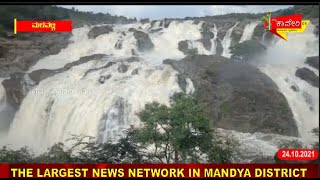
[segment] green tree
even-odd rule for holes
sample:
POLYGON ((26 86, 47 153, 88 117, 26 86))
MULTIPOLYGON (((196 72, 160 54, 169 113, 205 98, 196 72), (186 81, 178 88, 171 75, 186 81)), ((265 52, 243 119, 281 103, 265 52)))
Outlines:
POLYGON ((295 149, 300 148, 304 148, 304 146, 302 142, 298 140, 294 139, 294 140, 283 141, 279 143, 278 142, 278 147, 279 149, 288 148, 293 148, 295 149))
POLYGON ((17 150, 13 150, 6 146, 3 146, 0 150, 0 163, 31 163, 33 162, 34 154, 26 147, 21 148, 17 150))
POLYGON ((64 144, 62 143, 56 143, 48 149, 48 151, 34 158, 35 159, 34 161, 38 163, 71 163, 73 162, 72 151, 68 150, 65 150, 64 144))
POLYGON ((142 163, 142 158, 138 150, 135 145, 131 142, 128 136, 121 138, 116 142, 97 143, 93 137, 81 136, 74 136, 71 140, 75 140, 75 143, 71 149, 74 153, 73 157, 73 161, 77 163, 110 163, 114 164, 115 163, 142 163))
POLYGON ((233 139, 223 136, 209 128, 209 121, 208 116, 203 107, 197 100, 195 97, 182 93, 178 93, 173 96, 170 103, 170 107, 155 102, 147 104, 144 110, 138 113, 139 118, 144 124, 142 128, 136 129, 130 132, 134 142, 138 144, 140 148, 144 149, 145 155, 150 162, 167 163, 195 163, 199 162, 222 163, 231 162, 234 154, 236 143, 233 139))

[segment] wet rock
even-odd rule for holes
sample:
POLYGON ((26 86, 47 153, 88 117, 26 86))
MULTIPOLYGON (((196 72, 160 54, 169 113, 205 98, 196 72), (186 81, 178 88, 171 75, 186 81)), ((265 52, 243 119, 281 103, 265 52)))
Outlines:
POLYGON ((202 42, 203 45, 206 50, 210 51, 212 44, 210 40, 215 37, 214 36, 213 32, 211 32, 211 29, 214 28, 214 24, 208 22, 204 22, 202 25, 201 33, 202 37, 199 41, 202 42))
MULTIPOLYGON (((70 69, 74 66, 76 66, 87 62, 93 60, 106 57, 106 55, 104 54, 94 54, 94 55, 82 57, 77 61, 70 63, 69 63, 62 68, 53 70, 44 69, 36 70, 30 73, 19 72, 11 74, 9 79, 3 80, 2 84, 6 91, 8 103, 14 107, 14 108, 18 109, 23 100, 30 90, 36 85, 37 85, 43 80, 47 78, 51 77, 56 74, 64 72, 70 69)), ((109 66, 113 64, 113 62, 110 62, 110 63, 105 66, 109 66)))
POLYGON ((46 33, 42 34, 36 33, 37 34, 31 33, 24 33, 25 40, 15 39, 14 40, 8 39, 1 39, 0 42, 0 55, 0 76, 4 77, 8 77, 10 74, 20 72, 25 72, 32 66, 40 59, 46 56, 56 54, 58 53, 70 43, 69 39, 72 34, 70 33, 46 33))
POLYGON ((189 43, 192 43, 188 40, 183 40, 185 41, 180 41, 178 44, 178 49, 186 55, 194 55, 198 54, 198 50, 194 48, 189 48, 189 43))
POLYGON ((182 75, 191 79, 195 88, 195 94, 204 105, 209 114, 210 126, 215 127, 239 131, 249 133, 259 132, 268 133, 274 133, 291 136, 298 136, 298 129, 287 101, 283 94, 279 91, 276 85, 270 78, 255 67, 247 63, 230 61, 230 59, 216 55, 212 56, 202 55, 196 55, 192 56, 188 56, 179 61, 171 60, 166 60, 162 63, 169 64, 182 75))
POLYGON ((155 29, 152 29, 148 32, 152 33, 156 33, 161 31, 162 29, 163 28, 159 28, 155 29))
POLYGON ((204 48, 208 51, 210 51, 212 46, 212 44, 210 40, 211 39, 200 39, 199 41, 202 43, 204 48))
POLYGON ((34 71, 30 73, 29 72, 29 76, 35 83, 37 86, 39 83, 39 82, 60 72, 60 70, 51 70, 45 69, 41 69, 39 70, 34 71))
POLYGON ((160 21, 159 27, 160 25, 160 27, 164 26, 164 21, 160 21))
POLYGON ((150 22, 151 21, 147 18, 143 19, 142 20, 141 18, 140 23, 145 24, 150 22))
POLYGON ((100 84, 104 84, 106 80, 110 79, 111 77, 111 75, 109 74, 105 76, 100 76, 99 80, 98 80, 100 84))
POLYGON ((304 67, 305 68, 300 68, 296 71, 295 75, 301 79, 306 81, 307 82, 311 85, 315 87, 318 87, 319 89, 319 78, 314 72, 309 69, 304 67))
POLYGON ((207 32, 201 32, 202 38, 203 39, 210 39, 214 38, 214 34, 211 32, 205 31, 207 32))
POLYGON ((200 23, 200 21, 199 20, 195 20, 194 19, 193 24, 197 24, 196 25, 200 23))
POLYGON ((69 70, 71 67, 86 63, 93 60, 97 60, 100 59, 105 58, 108 56, 105 54, 93 54, 93 55, 81 57, 79 60, 66 64, 63 68, 65 69, 63 70, 69 70))
POLYGON ((94 39, 99 36, 103 34, 110 34, 108 33, 113 32, 113 27, 112 27, 108 25, 104 26, 96 26, 91 29, 88 33, 88 38, 90 39, 94 39))
POLYGON ((121 64, 118 68, 118 72, 123 73, 127 72, 128 68, 129 67, 123 64, 121 64))
POLYGON ((243 34, 245 26, 250 22, 244 21, 243 23, 243 21, 239 23, 233 30, 231 36, 231 42, 230 46, 234 46, 235 44, 239 43, 240 40, 243 34))
POLYGON ((170 24, 172 21, 167 19, 164 20, 164 25, 162 25, 166 28, 168 28, 170 24))
POLYGON ((150 28, 153 28, 155 23, 156 23, 156 20, 152 20, 154 21, 151 21, 150 26, 150 28))
POLYGON ((305 63, 311 66, 312 67, 313 67, 319 70, 319 56, 313 56, 311 57, 307 57, 306 62, 305 63))
POLYGON ((138 54, 135 49, 131 49, 131 52, 133 56, 137 56, 138 54))
POLYGON ((186 77, 180 74, 177 75, 178 79, 178 82, 179 86, 183 92, 186 92, 186 88, 187 84, 186 77))
POLYGON ((141 60, 142 59, 136 56, 132 56, 134 57, 131 57, 125 60, 125 61, 130 63, 135 62, 140 62, 141 60))
POLYGON ((313 101, 312 97, 309 93, 305 92, 302 92, 303 97, 305 101, 309 106, 310 104, 311 109, 312 108, 314 104, 313 101))
POLYGON ((7 79, 2 82, 2 84, 4 88, 6 91, 7 102, 13 107, 16 109, 18 109, 24 98, 27 94, 30 89, 35 85, 33 81, 31 80, 30 79, 28 75, 24 73, 14 73, 10 75, 10 79, 7 79))
POLYGON ((291 88, 293 91, 298 92, 299 92, 299 87, 296 85, 292 85, 291 88))
POLYGON ((201 28, 202 28, 202 32, 211 32, 211 29, 213 29, 215 25, 213 23, 207 22, 203 22, 201 28))
POLYGON ((254 40, 261 41, 263 36, 263 35, 266 31, 264 27, 263 23, 260 23, 255 27, 252 38, 254 40))
POLYGON ((117 49, 122 49, 122 47, 123 39, 120 39, 116 42, 115 47, 117 49))
POLYGON ((236 21, 234 22, 226 22, 221 26, 219 31, 218 31, 217 35, 220 40, 224 40, 223 39, 225 36, 228 30, 234 26, 236 22, 236 21))
POLYGON ((133 32, 133 34, 137 41, 137 44, 138 50, 144 52, 144 51, 148 51, 154 48, 154 45, 151 40, 148 34, 145 33, 141 31, 139 31, 133 28, 130 28, 129 31, 133 32))
POLYGON ((139 74, 139 69, 137 68, 132 71, 131 75, 135 75, 139 74))
POLYGON ((113 62, 108 62, 107 64, 103 66, 98 68, 90 69, 87 71, 86 72, 82 78, 82 79, 86 77, 89 73, 99 70, 108 68, 113 65, 117 63, 113 62))
POLYGON ((223 51, 223 47, 221 41, 218 39, 216 39, 216 44, 217 42, 216 49, 216 55, 222 55, 223 51))

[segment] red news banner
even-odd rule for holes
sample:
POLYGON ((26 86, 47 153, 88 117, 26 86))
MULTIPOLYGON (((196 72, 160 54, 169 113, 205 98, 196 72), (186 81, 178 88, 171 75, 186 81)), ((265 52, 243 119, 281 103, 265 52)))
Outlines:
POLYGON ((72 32, 72 21, 68 20, 58 20, 52 21, 32 20, 20 20, 14 19, 14 34, 17 34, 17 32, 72 32))
POLYGON ((221 178, 225 177, 230 178, 243 178, 266 177, 274 177, 311 178, 318 177, 318 164, 233 164, 225 165, 219 164, 215 165, 205 164, 0 164, 0 178, 20 178, 31 177, 54 178, 205 178, 221 178))

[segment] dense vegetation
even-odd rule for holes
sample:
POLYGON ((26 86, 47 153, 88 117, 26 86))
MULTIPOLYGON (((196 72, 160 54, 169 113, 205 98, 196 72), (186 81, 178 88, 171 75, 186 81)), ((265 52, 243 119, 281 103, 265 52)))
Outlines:
POLYGON ((78 11, 75 9, 68 9, 61 7, 56 6, 40 5, 0 5, 0 28, 9 31, 13 31, 13 22, 14 18, 22 20, 30 20, 30 19, 34 20, 38 19, 39 20, 58 20, 69 19, 73 20, 74 26, 80 26, 84 24, 112 23, 127 23, 136 21, 136 19, 129 19, 123 16, 112 16, 108 14, 99 13, 95 14, 91 12, 86 12, 78 11))
POLYGON ((272 14, 272 16, 284 16, 288 15, 301 13, 303 15, 303 19, 318 18, 319 18, 319 5, 295 5, 293 7, 281 10, 279 10, 272 14))
POLYGON ((93 137, 75 136, 69 140, 73 145, 67 149, 63 143, 58 143, 49 148, 48 151, 40 155, 35 155, 26 147, 17 150, 13 150, 6 147, 0 148, 0 162, 7 163, 106 163, 199 163, 203 162, 214 163, 231 163, 237 154, 237 143, 232 137, 224 136, 210 129, 209 124, 208 116, 200 103, 192 96, 181 93, 173 95, 169 107, 155 102, 146 105, 144 110, 138 113, 138 116, 144 125, 139 128, 129 128, 126 133, 126 136, 121 138, 118 142, 114 143, 109 142, 101 144, 96 143, 93 137))

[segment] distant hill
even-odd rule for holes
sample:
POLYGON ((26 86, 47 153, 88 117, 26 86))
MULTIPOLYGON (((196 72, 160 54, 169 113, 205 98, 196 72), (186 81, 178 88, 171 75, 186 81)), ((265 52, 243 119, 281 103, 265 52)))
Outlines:
POLYGON ((123 16, 113 16, 107 13, 108 14, 99 13, 95 14, 91 12, 86 12, 78 11, 75 9, 69 9, 61 7, 56 6, 42 5, 0 5, 0 27, 2 30, 11 31, 13 30, 13 19, 16 18, 22 20, 27 20, 31 19, 36 20, 36 19, 41 20, 56 20, 71 19, 73 22, 73 27, 78 27, 87 24, 113 23, 131 23, 136 21, 136 19, 129 19, 123 16))

